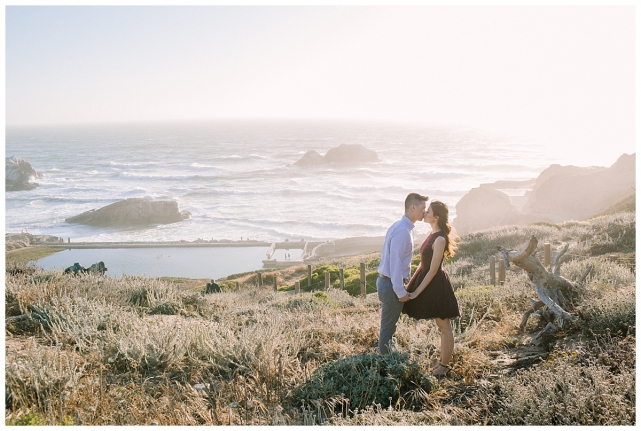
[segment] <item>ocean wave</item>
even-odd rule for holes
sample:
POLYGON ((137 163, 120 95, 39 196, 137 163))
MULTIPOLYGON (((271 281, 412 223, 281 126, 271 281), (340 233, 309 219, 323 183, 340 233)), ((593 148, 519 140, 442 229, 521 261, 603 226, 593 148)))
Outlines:
POLYGON ((450 164, 441 164, 434 168, 439 172, 446 173, 454 172, 459 173, 462 171, 489 171, 494 172, 503 170, 516 171, 528 171, 537 170, 537 168, 530 165, 518 164, 512 164, 508 163, 504 164, 482 164, 474 163, 476 164, 462 163, 454 163, 450 164))
POLYGON ((120 172, 115 176, 127 179, 131 179, 162 180, 198 180, 219 179, 220 177, 213 175, 175 174, 150 174, 127 172, 120 172))
MULTIPOLYGON (((270 157, 254 153, 250 153, 252 154, 244 155, 233 154, 231 155, 219 155, 210 157, 215 160, 231 161, 235 161, 254 160, 264 160, 270 157)), ((200 167, 198 162, 191 164, 195 167, 200 167)), ((201 165, 207 167, 211 167, 213 166, 201 165)))
POLYGON ((129 162, 127 163, 123 162, 119 162, 109 161, 107 165, 109 166, 116 167, 141 167, 156 166, 159 164, 156 162, 149 161, 145 162, 129 162))
POLYGON ((84 197, 63 196, 50 196, 46 197, 42 197, 39 201, 44 202, 52 202, 59 203, 76 204, 93 203, 106 202, 111 203, 116 201, 118 199, 110 198, 102 198, 93 196, 82 198, 84 197))

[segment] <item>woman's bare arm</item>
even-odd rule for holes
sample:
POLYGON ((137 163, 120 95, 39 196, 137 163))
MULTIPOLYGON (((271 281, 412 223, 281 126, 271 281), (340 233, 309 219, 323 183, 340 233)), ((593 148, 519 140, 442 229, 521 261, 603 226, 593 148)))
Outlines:
POLYGON ((436 274, 440 266, 445 250, 446 240, 442 237, 438 237, 432 246, 433 254, 430 265, 430 269, 426 275, 423 280, 414 292, 410 293, 410 299, 416 298, 427 286, 432 280, 436 274))

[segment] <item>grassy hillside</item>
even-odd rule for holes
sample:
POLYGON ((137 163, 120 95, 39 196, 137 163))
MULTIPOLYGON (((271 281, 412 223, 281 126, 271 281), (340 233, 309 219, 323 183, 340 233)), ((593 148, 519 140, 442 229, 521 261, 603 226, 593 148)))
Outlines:
POLYGON ((381 311, 376 293, 359 298, 358 264, 366 261, 368 293, 372 288, 379 257, 375 254, 316 264, 312 278, 314 291, 294 295, 291 291, 274 292, 271 285, 275 276, 282 290, 289 289, 297 279, 306 287, 306 267, 263 273, 264 288, 258 288, 256 273, 227 277, 222 293, 204 295, 199 281, 135 277, 70 276, 18 266, 7 268, 5 296, 6 326, 6 424, 145 425, 220 425, 227 424, 278 425, 330 424, 335 425, 494 425, 635 424, 635 316, 635 213, 623 212, 586 221, 499 228, 464 236, 458 254, 444 265, 455 286, 462 317, 455 322, 454 368, 451 377, 438 381, 428 373, 439 359, 439 336, 435 323, 400 317, 393 354, 383 357, 375 353, 381 311), (589 264, 594 267, 572 312, 584 318, 567 324, 558 334, 537 341, 532 338, 546 323, 532 316, 523 335, 517 332, 521 318, 535 294, 525 273, 516 269, 508 271, 505 285, 490 286, 487 261, 499 245, 514 249, 522 247, 532 234, 556 247, 562 242, 571 243, 560 274, 574 281, 589 264), (321 290, 326 270, 331 273, 334 287, 339 267, 345 268, 347 291, 337 289, 321 290))
POLYGON ((623 199, 601 213, 597 216, 602 216, 609 215, 621 212, 635 212, 636 208, 636 193, 632 193, 631 195, 623 199))

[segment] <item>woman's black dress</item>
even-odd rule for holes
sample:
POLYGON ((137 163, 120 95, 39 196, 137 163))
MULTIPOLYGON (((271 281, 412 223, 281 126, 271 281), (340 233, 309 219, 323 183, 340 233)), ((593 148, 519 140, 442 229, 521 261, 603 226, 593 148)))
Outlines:
MULTIPOLYGON (((429 319, 433 318, 450 319, 460 317, 459 307, 449 278, 442 267, 443 258, 441 258, 438 271, 432 280, 424 290, 416 298, 404 303, 403 312, 412 317, 418 319, 429 319)), ((432 246, 438 237, 443 236, 447 241, 447 237, 444 232, 440 231, 429 235, 422 245, 420 250, 421 258, 419 266, 407 286, 408 292, 413 292, 420 284, 429 271, 433 254, 432 246)))

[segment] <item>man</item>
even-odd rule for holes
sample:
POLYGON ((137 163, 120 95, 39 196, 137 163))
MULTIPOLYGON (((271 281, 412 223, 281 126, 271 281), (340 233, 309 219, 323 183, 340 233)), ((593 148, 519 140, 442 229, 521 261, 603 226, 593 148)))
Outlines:
POLYGON ((412 232, 415 222, 423 219, 426 206, 427 196, 422 196, 416 193, 410 193, 405 200, 405 213, 403 217, 392 225, 387 231, 378 270, 379 276, 376 283, 378 295, 382 305, 381 323, 378 348, 381 354, 389 354, 389 344, 395 332, 397 322, 403 308, 403 303, 410 299, 404 284, 410 275, 410 269, 413 247, 413 239, 412 232))

